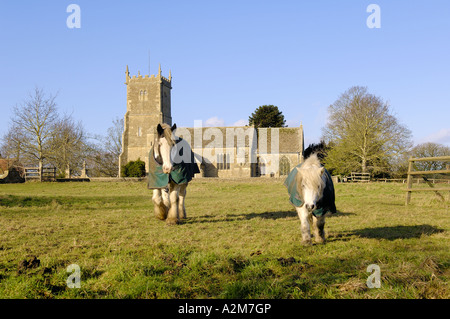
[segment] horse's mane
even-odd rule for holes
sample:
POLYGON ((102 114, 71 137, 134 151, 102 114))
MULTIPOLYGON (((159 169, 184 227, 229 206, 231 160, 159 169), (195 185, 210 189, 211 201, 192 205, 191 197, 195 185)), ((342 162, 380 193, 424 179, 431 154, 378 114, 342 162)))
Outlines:
POLYGON ((309 157, 313 154, 317 154, 317 157, 322 164, 324 160, 327 156, 328 148, 323 140, 321 140, 320 143, 316 144, 312 143, 304 150, 303 155, 305 159, 309 157))
MULTIPOLYGON (((165 123, 162 123, 161 126, 163 130, 162 138, 163 136, 171 148, 175 145, 175 141, 173 140, 173 136, 171 128, 171 126, 165 123)), ((162 159, 158 145, 160 137, 158 132, 155 136, 154 140, 154 144, 155 146, 153 152, 153 156, 157 163, 162 164, 162 159)))
MULTIPOLYGON (((163 129, 163 137, 166 139, 170 146, 171 146, 175 145, 175 141, 174 141, 172 133, 171 126, 165 123, 162 123, 161 126, 163 129)), ((157 140, 159 137, 157 133, 157 135, 157 140)))
POLYGON ((304 162, 302 165, 302 168, 309 168, 313 166, 317 167, 321 167, 321 164, 319 159, 317 153, 314 153, 308 157, 304 162))
POLYGON ((302 179, 313 188, 317 188, 319 185, 323 187, 325 183, 321 173, 323 172, 320 169, 322 166, 318 157, 316 153, 314 153, 307 158, 301 166, 299 170, 299 178, 300 176, 299 183, 302 179))

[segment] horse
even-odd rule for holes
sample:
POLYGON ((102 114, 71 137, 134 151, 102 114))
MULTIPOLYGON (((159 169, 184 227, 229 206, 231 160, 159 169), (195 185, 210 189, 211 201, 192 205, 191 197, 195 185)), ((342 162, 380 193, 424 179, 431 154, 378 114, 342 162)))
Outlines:
POLYGON ((194 176, 194 174, 200 173, 192 151, 188 143, 184 140, 174 135, 176 128, 176 123, 172 127, 164 122, 163 124, 158 124, 154 143, 149 153, 149 163, 148 188, 153 190, 152 200, 154 204, 154 212, 156 219, 165 220, 168 225, 174 225, 179 223, 181 219, 186 219, 185 199, 187 186, 194 176))
POLYGON ((291 171, 286 179, 284 184, 287 188, 290 196, 289 200, 294 207, 299 217, 301 223, 302 243, 305 245, 311 245, 311 237, 310 226, 312 226, 316 243, 325 243, 325 235, 324 228, 326 215, 336 213, 334 186, 329 172, 322 166, 316 153, 314 153, 291 171))

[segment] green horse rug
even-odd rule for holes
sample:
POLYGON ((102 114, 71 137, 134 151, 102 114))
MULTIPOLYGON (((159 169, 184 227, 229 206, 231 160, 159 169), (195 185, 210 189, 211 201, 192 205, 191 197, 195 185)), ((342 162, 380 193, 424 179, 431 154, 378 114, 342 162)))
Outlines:
POLYGON ((154 148, 152 147, 149 153, 149 164, 148 185, 148 189, 157 189, 166 188, 171 181, 177 184, 186 184, 190 182, 195 174, 201 173, 195 160, 194 154, 186 141, 181 138, 175 141, 176 153, 174 157, 174 161, 173 170, 168 174, 163 173, 162 165, 157 162, 154 157, 154 148), (188 156, 182 156, 185 154, 191 154, 188 156))
MULTIPOLYGON (((316 209, 312 213, 315 217, 320 217, 324 215, 329 212, 336 213, 335 198, 334 186, 330 175, 328 171, 324 168, 324 176, 322 177, 325 181, 325 185, 321 199, 317 202, 316 209)), ((303 164, 299 164, 290 172, 284 183, 287 188, 289 195, 289 199, 292 204, 296 207, 301 207, 304 203, 302 196, 302 192, 298 188, 297 175, 299 171, 303 164)))

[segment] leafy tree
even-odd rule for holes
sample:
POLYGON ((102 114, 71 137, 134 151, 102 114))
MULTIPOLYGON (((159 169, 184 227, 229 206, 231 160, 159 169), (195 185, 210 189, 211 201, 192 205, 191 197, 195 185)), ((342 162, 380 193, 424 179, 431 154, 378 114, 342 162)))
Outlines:
POLYGON ((355 86, 343 93, 328 109, 329 116, 327 125, 323 130, 325 142, 332 146, 325 161, 327 168, 338 174, 347 174, 353 171, 378 173, 388 171, 391 162, 411 148, 411 132, 404 126, 400 124, 396 117, 392 115, 388 104, 379 97, 369 93, 366 87, 355 86))
POLYGON ((285 121, 284 116, 281 111, 279 111, 278 107, 273 105, 262 105, 257 108, 251 115, 249 118, 249 125, 254 125, 255 128, 268 127, 285 127, 285 121))

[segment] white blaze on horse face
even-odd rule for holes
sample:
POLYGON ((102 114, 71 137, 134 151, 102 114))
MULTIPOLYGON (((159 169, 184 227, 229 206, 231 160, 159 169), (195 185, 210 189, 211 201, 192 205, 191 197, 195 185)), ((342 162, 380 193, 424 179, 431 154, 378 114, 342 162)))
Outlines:
POLYGON ((302 178, 302 185, 303 199, 304 203, 306 209, 311 212, 317 208, 317 203, 322 197, 325 183, 324 180, 324 171, 322 167, 318 172, 314 172, 313 174, 308 174, 310 178, 310 176, 314 176, 314 180, 310 180, 307 178, 302 178))
POLYGON ((163 172, 167 174, 168 174, 172 171, 173 167, 171 159, 171 146, 167 141, 165 137, 161 137, 159 140, 160 156, 161 154, 163 165, 162 164, 163 172))
POLYGON ((317 190, 305 185, 303 188, 303 196, 305 208, 309 211, 313 211, 316 207, 316 204, 319 199, 319 198, 317 190))

